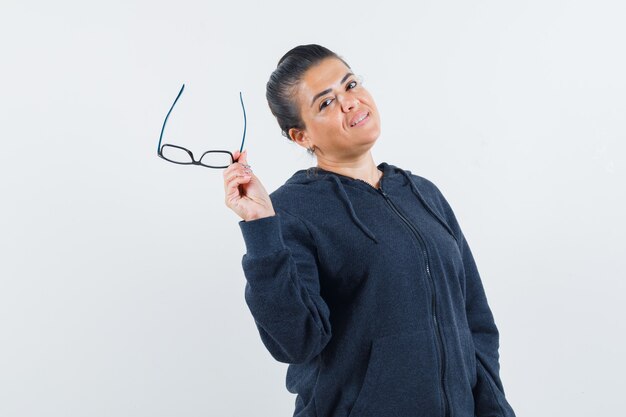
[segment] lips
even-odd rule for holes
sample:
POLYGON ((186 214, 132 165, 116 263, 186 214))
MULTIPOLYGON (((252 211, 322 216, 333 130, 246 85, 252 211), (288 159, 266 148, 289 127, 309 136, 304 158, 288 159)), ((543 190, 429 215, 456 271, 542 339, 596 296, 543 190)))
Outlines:
POLYGON ((367 111, 361 111, 356 114, 350 121, 349 125, 351 126, 349 127, 355 127, 356 124, 361 122, 365 120, 369 117, 369 112, 367 111))

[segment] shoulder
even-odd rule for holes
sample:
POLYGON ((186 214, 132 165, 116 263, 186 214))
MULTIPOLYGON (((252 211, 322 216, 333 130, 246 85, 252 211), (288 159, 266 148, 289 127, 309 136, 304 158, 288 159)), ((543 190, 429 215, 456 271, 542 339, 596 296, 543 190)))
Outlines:
POLYGON ((434 181, 427 177, 415 174, 408 170, 403 170, 408 174, 419 193, 426 201, 446 222, 454 230, 458 230, 458 222, 452 208, 441 189, 434 181))
POLYGON ((275 209, 284 210, 298 217, 302 220, 317 218, 316 214, 323 212, 335 204, 337 199, 336 184, 332 177, 327 175, 319 175, 309 169, 304 169, 296 172, 279 187, 269 194, 270 199, 275 209))
MULTIPOLYGON (((440 203, 445 202, 445 198, 439 187, 435 183, 433 180, 424 176, 413 173, 411 170, 405 169, 404 170, 410 177, 415 185, 423 196, 429 200, 429 202, 435 202, 440 203)), ((401 169, 403 168, 394 167, 397 169, 401 169)))
POLYGON ((415 174, 411 173, 411 171, 407 171, 415 183, 418 188, 433 198, 439 198, 443 196, 438 186, 431 179, 415 174))
POLYGON ((310 188, 303 184, 299 184, 285 183, 269 194, 270 199, 275 209, 283 210, 294 214, 298 214, 310 204, 313 197, 310 188))
POLYGON ((316 229, 315 222, 315 209, 321 203, 317 200, 322 197, 317 193, 312 192, 311 188, 305 184, 291 183, 285 183, 269 194, 272 205, 280 220, 282 230, 284 234, 293 235, 289 237, 297 240, 308 239, 312 239, 312 231, 316 229))

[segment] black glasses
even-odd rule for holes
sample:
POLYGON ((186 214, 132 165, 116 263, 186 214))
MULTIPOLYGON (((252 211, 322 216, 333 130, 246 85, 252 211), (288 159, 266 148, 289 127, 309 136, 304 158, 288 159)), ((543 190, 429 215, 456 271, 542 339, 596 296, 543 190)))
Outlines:
MULTIPOLYGON (((195 160, 191 151, 181 146, 169 144, 165 144, 161 145, 162 138, 166 123, 171 112, 182 93, 185 87, 184 83, 167 114, 163 124, 159 140, 157 152, 158 156, 170 162, 187 165, 200 165, 209 168, 226 168, 230 165, 235 162, 233 155, 230 151, 224 150, 210 150, 203 153, 199 160, 195 160)), ((240 149, 240 153, 243 149, 246 132, 246 114, 241 93, 240 91, 240 99, 243 111, 244 119, 244 125, 243 136, 240 149)))

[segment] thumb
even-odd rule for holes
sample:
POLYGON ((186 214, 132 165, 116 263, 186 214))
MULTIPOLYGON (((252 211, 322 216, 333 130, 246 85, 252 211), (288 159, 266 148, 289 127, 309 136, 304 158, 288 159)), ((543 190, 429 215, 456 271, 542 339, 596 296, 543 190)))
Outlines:
POLYGON ((247 149, 243 151, 237 162, 244 164, 246 164, 248 163, 247 158, 247 149))

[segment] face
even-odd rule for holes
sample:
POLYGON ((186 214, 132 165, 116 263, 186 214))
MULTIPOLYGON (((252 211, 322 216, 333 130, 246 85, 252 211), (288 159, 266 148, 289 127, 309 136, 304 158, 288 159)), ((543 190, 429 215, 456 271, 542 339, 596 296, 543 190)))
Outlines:
POLYGON ((307 148, 314 146, 317 157, 337 162, 353 159, 360 156, 371 148, 380 134, 380 120, 377 108, 371 95, 360 83, 360 81, 341 60, 334 58, 327 58, 305 72, 296 92, 296 99, 305 128, 304 130, 290 129, 289 134, 294 141, 307 148))

